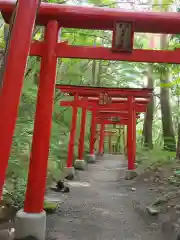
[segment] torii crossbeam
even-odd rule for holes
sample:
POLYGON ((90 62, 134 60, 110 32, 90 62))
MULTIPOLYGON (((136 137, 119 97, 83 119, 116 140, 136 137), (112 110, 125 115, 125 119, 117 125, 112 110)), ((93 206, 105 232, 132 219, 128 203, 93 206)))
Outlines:
MULTIPOLYGON (((176 27, 180 22, 180 17, 178 13, 155 13, 147 12, 149 13, 123 11, 119 9, 114 9, 102 8, 92 7, 72 6, 42 3, 39 10, 36 22, 37 25, 46 25, 49 21, 54 20, 58 22, 61 27, 68 28, 94 29, 103 30, 114 30, 114 26, 116 22, 129 22, 134 23, 134 32, 164 33, 165 34, 178 34, 180 30, 176 27)), ((170 50, 150 50, 136 49, 132 50, 131 54, 127 54, 122 52, 117 54, 113 53, 110 48, 83 46, 77 46, 69 45, 65 42, 57 43, 55 54, 56 54, 56 57, 71 58, 92 59, 115 60, 123 61, 142 62, 176 63, 180 63, 180 49, 170 50)), ((0 8, 3 16, 6 21, 9 22, 15 5, 15 1, 2 0, 0 3, 0 8)), ((31 46, 30 55, 42 56, 45 49, 45 45, 39 42, 34 42, 31 46)))

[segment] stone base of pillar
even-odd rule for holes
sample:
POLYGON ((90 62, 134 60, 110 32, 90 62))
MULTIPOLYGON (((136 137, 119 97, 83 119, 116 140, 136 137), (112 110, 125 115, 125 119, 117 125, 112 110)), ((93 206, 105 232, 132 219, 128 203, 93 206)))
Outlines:
POLYGON ((96 155, 92 154, 89 154, 85 157, 87 158, 87 162, 90 163, 95 163, 96 161, 96 155))
POLYGON ((75 169, 79 170, 83 170, 87 169, 87 165, 85 161, 83 160, 78 159, 76 160, 74 165, 75 169))
POLYGON ((136 171, 137 170, 126 170, 125 175, 125 180, 131 180, 137 177, 138 175, 136 171))
POLYGON ((34 214, 26 213, 22 210, 21 210, 17 212, 15 222, 15 239, 24 239, 29 236, 36 238, 38 240, 45 240, 46 236, 46 214, 44 210, 42 213, 34 214))
POLYGON ((64 174, 66 179, 71 180, 73 180, 75 176, 75 171, 74 167, 65 167, 64 169, 65 173, 66 174, 64 174))

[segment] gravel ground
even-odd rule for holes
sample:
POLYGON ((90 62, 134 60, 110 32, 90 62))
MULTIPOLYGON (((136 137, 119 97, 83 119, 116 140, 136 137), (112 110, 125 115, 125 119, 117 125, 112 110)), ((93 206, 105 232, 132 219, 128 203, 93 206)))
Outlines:
POLYGON ((138 185, 138 189, 132 189, 132 182, 123 180, 123 178, 126 166, 126 162, 122 156, 116 156, 107 155, 99 158, 96 164, 90 165, 88 166, 88 170, 83 172, 78 172, 75 180, 69 183, 71 191, 65 197, 61 194, 51 195, 60 199, 64 199, 58 211, 54 214, 47 217, 47 239, 50 240, 160 240, 171 239, 164 234, 161 230, 161 225, 156 218, 148 215, 144 209, 148 204, 152 202, 155 196, 143 185, 142 186, 138 185), (122 179, 119 181, 116 179, 122 179))

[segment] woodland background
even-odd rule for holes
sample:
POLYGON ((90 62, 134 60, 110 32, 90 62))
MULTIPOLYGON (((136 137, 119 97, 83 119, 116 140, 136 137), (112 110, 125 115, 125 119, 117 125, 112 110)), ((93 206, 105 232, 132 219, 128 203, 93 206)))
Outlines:
MULTIPOLYGON (((66 59, 59 59, 57 70, 57 83, 78 85, 112 87, 147 87, 154 88, 154 95, 152 100, 148 107, 147 116, 142 115, 137 125, 137 163, 147 166, 153 165, 158 163, 165 167, 168 162, 180 161, 180 76, 179 72, 180 68, 178 65, 137 63, 112 61, 94 60, 66 59)), ((14 136, 12 150, 7 173, 7 180, 5 186, 4 194, 10 194, 16 206, 22 205, 27 179, 27 172, 30 154, 37 94, 40 64, 40 58, 30 56, 25 76, 23 91, 19 108, 19 113, 14 136)), ((62 172, 67 158, 67 149, 69 138, 69 134, 71 123, 71 108, 64 108, 59 106, 59 102, 64 98, 57 90, 54 100, 54 110, 52 120, 53 121, 50 150, 49 159, 48 178, 47 182, 50 183, 53 178, 58 179, 62 172)), ((104 0, 75 0, 71 1, 47 0, 43 2, 48 2, 62 4, 86 5, 115 8, 123 8, 135 11, 171 11, 178 12, 179 1, 167 0, 155 1, 141 0, 126 0, 122 1, 104 0)), ((112 33, 108 31, 80 30, 81 29, 63 29, 61 36, 61 40, 66 40, 71 44, 79 45, 104 46, 111 46, 112 33)), ((158 35, 140 33, 135 35, 135 48, 148 49, 174 49, 180 47, 180 36, 158 35)), ((0 42, 1 62, 2 60, 5 47, 4 34, 6 27, 1 16, 0 21, 0 42)), ((85 147, 85 156, 89 149, 89 144, 90 122, 91 116, 88 112, 86 128, 85 147)), ((37 40, 43 40, 44 29, 40 27, 36 27, 34 31, 33 38, 37 40)), ((80 109, 78 115, 77 133, 74 158, 76 159, 81 115, 80 109)), ((119 135, 115 140, 115 143, 121 152, 121 139, 119 135)), ((11 83, 15 85, 15 78, 11 83)))

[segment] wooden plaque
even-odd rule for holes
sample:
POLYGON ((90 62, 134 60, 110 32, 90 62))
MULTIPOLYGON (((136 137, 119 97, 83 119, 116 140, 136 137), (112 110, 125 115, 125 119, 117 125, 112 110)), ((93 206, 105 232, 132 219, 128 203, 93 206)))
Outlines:
POLYGON ((113 117, 112 116, 111 121, 116 122, 120 122, 120 117, 113 117))
POLYGON ((107 93, 100 93, 99 101, 99 105, 106 105, 110 103, 111 103, 111 99, 108 95, 107 93))
POLYGON ((134 23, 132 22, 116 22, 114 25, 113 35, 112 46, 112 50, 118 52, 122 51, 125 52, 132 52, 133 48, 134 30, 134 23))

